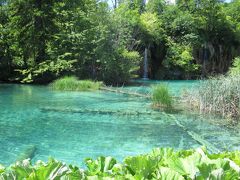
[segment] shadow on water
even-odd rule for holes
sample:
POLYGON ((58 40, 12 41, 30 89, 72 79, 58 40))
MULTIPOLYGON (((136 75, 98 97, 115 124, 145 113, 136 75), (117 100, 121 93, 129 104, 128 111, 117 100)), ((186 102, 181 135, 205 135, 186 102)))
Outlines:
POLYGON ((165 113, 174 115, 182 113, 186 110, 174 107, 153 107, 152 105, 152 109, 156 112, 165 112, 165 113))
POLYGON ((26 159, 33 159, 35 155, 37 150, 37 146, 35 145, 34 145, 30 144, 32 145, 27 145, 27 147, 18 155, 16 160, 18 161, 22 161, 26 159))

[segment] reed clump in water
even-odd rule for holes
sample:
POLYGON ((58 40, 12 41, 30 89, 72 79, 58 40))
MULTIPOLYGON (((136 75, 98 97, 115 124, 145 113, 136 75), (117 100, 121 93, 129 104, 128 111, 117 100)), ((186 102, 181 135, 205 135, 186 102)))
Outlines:
POLYGON ((160 85, 162 84, 154 86, 153 85, 152 97, 153 105, 156 106, 162 107, 165 108, 171 108, 173 104, 173 98, 170 93, 168 87, 165 85, 160 85))
POLYGON ((205 80, 201 82, 198 89, 197 90, 193 90, 187 94, 187 102, 191 105, 197 107, 200 111, 202 113, 212 113, 219 114, 224 117, 229 118, 236 120, 239 120, 240 116, 240 75, 236 75, 234 76, 230 75, 228 76, 222 76, 205 80))
POLYGON ((68 76, 61 78, 53 82, 50 86, 51 86, 53 90, 70 91, 84 91, 95 90, 99 90, 100 88, 103 84, 102 82, 96 82, 89 80, 78 80, 78 78, 73 76, 68 77, 68 76))

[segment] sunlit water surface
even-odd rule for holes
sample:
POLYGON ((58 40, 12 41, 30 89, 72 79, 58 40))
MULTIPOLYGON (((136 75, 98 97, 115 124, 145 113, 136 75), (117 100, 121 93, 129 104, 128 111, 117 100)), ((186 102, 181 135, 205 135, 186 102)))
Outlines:
MULTIPOLYGON (((53 91, 49 88, 43 86, 11 85, 0 84, 0 110, 1 114, 0 119, 0 164, 8 165, 14 162, 32 148, 34 147, 34 151, 32 155, 34 161, 41 159, 45 161, 50 157, 70 163, 77 164, 81 164, 85 157, 90 157, 95 158, 101 155, 106 156, 113 156, 121 161, 124 156, 138 154, 148 152, 153 148, 160 147, 172 147, 180 149, 193 148, 203 145, 198 142, 176 124, 172 117, 165 113, 152 110, 150 101, 143 98, 129 96, 107 92, 63 92, 53 91)), ((221 150, 228 149, 238 149, 238 143, 240 139, 239 132, 220 126, 197 115, 187 115, 183 113, 172 115, 186 127, 198 134, 217 148, 221 150)), ((196 86, 197 82, 193 81, 174 81, 167 83, 173 94, 178 95, 184 89, 196 86)), ((143 89, 141 90, 147 92, 152 83, 147 84, 147 86, 133 87, 129 87, 130 90, 143 89)))

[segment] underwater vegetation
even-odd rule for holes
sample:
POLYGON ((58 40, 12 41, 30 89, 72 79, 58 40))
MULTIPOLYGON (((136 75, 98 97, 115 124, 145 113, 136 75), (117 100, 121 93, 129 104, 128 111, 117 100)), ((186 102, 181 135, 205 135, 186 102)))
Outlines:
POLYGON ((214 179, 222 180, 238 179, 240 174, 240 151, 230 152, 223 152, 219 154, 209 154, 205 148, 192 149, 188 150, 181 150, 175 151, 171 148, 158 148, 153 150, 149 153, 135 156, 130 156, 125 158, 122 163, 117 162, 117 160, 111 157, 100 157, 95 160, 90 158, 85 159, 86 168, 84 169, 71 165, 67 165, 64 163, 50 158, 48 162, 46 163, 39 161, 32 165, 29 159, 18 162, 6 168, 0 165, 0 175, 1 179, 36 179, 40 180, 51 179, 108 179, 152 179, 179 180, 193 180, 214 179))

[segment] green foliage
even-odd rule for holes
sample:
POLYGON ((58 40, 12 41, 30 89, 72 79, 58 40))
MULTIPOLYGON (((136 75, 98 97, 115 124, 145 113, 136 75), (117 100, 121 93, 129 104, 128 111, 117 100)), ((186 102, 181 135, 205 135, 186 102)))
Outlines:
POLYGON ((47 59, 48 59, 47 46, 52 40, 52 36, 56 30, 56 26, 54 20, 55 15, 54 8, 55 0, 48 0, 43 2, 31 0, 13 0, 8 3, 9 17, 8 27, 11 31, 10 30, 11 38, 11 43, 10 48, 13 54, 13 60, 15 65, 23 67, 32 67, 37 64, 42 62, 47 59))
POLYGON ((87 171, 86 172, 87 176, 101 176, 105 177, 110 176, 112 175, 110 174, 117 173, 118 169, 120 165, 118 166, 117 162, 114 158, 110 157, 100 157, 96 160, 94 160, 90 158, 85 159, 85 163, 87 167, 87 171))
POLYGON ((21 162, 18 162, 10 167, 10 169, 6 169, 4 173, 1 173, 2 178, 5 179, 27 179, 32 180, 36 179, 40 180, 53 179, 59 179, 60 177, 64 179, 83 179, 84 175, 78 168, 72 166, 68 166, 64 163, 57 161, 53 159, 49 159, 49 160, 46 164, 42 161, 38 161, 33 167, 28 159, 21 162))
POLYGON ((52 83, 49 85, 51 86, 53 90, 70 91, 84 91, 95 90, 99 90, 102 85, 102 83, 100 82, 96 82, 89 80, 78 80, 78 78, 76 77, 71 76, 71 77, 66 76, 66 77, 61 78, 57 80, 56 80, 52 83))
POLYGON ((130 4, 130 0, 129 2, 123 3, 111 14, 112 15, 105 18, 109 20, 106 22, 108 31, 107 36, 108 40, 106 45, 101 45, 102 49, 101 48, 98 55, 99 73, 97 78, 103 79, 106 83, 115 84, 127 82, 130 78, 134 78, 138 77, 138 71, 141 58, 141 54, 139 52, 137 47, 140 45, 140 41, 135 37, 139 36, 140 32, 138 32, 139 26, 140 16, 139 11, 139 7, 137 6, 133 8, 129 8, 130 4), (107 53, 103 53, 107 49, 108 51, 107 53))
POLYGON ((61 73, 65 72, 69 72, 73 71, 73 65, 76 61, 72 60, 74 61, 59 60, 55 62, 53 61, 48 60, 41 63, 40 63, 34 67, 22 70, 14 70, 21 74, 20 78, 16 78, 16 80, 21 80, 20 82, 23 83, 42 82, 40 81, 48 82, 57 77, 61 75, 61 73))
POLYGON ((194 63, 193 62, 192 50, 190 46, 186 46, 172 42, 171 40, 169 43, 169 48, 167 52, 167 56, 164 62, 164 63, 166 67, 170 67, 174 66, 181 69, 181 70, 187 72, 185 73, 195 72, 199 69, 199 65, 198 65, 194 63))
MULTIPOLYGON (((9 45, 9 31, 7 27, 7 26, 9 19, 7 11, 7 7, 3 6, 0 3, 0 48, 0 71, 1 71, 0 75, 0 79, 3 80, 7 80, 7 79, 10 75, 12 72, 12 65, 11 67, 12 61, 11 56, 9 50, 10 52, 9 45)), ((4 3, 4 2, 5 1, 1 2, 4 3)))
POLYGON ((119 80, 121 83, 121 81, 124 82, 131 78, 135 78, 137 77, 136 73, 139 69, 139 66, 141 58, 138 52, 136 51, 128 51, 125 49, 119 53, 120 55, 119 59, 117 60, 121 61, 121 64, 119 64, 121 69, 118 69, 118 73, 121 72, 120 77, 123 80, 119 80))
POLYGON ((208 154, 208 157, 211 159, 226 158, 227 158, 233 161, 238 165, 240 166, 240 157, 239 159, 240 155, 240 152, 238 151, 234 151, 230 152, 223 152, 220 154, 208 154))
POLYGON ((165 85, 157 85, 152 88, 153 89, 152 96, 152 100, 154 104, 155 105, 156 105, 169 108, 172 107, 173 101, 173 99, 171 95, 170 94, 168 87, 165 85))
POLYGON ((234 75, 239 75, 240 73, 240 57, 236 57, 233 61, 233 66, 230 68, 229 73, 231 75, 236 76, 234 75))
POLYGON ((155 13, 157 13, 159 15, 163 12, 166 6, 166 2, 162 0, 149 0, 146 6, 148 12, 155 13))
POLYGON ((47 83, 63 75, 69 74, 86 79, 94 79, 103 80, 109 83, 123 83, 129 80, 138 71, 140 57, 139 53, 129 46, 132 39, 132 33, 138 21, 134 18, 139 16, 138 11, 129 11, 125 13, 120 7, 118 12, 126 15, 126 19, 115 16, 110 12, 106 3, 89 0, 78 1, 74 0, 66 1, 61 1, 50 0, 46 1, 20 0, 21 1, 13 0, 6 4, 0 6, 0 43, 1 47, 0 54, 0 69, 4 67, 6 73, 1 75, 1 79, 5 78, 24 83, 47 83), (121 25, 128 23, 126 29, 121 25), (130 23, 129 17, 133 17, 130 23), (123 23, 118 24, 118 20, 123 23), (131 32, 130 28, 133 28, 131 32))
POLYGON ((122 163, 118 163, 113 157, 100 157, 95 160, 89 159, 85 159, 86 169, 83 169, 69 165, 69 166, 64 163, 51 159, 46 163, 39 161, 33 166, 28 159, 17 163, 7 168, 1 167, 0 170, 0 175, 2 179, 37 179, 41 180, 50 179, 122 179, 145 179, 182 180, 186 179, 191 180, 216 179, 220 180, 227 179, 239 179, 240 168, 238 163, 240 160, 239 152, 225 152, 217 154, 209 154, 200 148, 195 150, 186 150, 174 151, 170 148, 158 148, 147 154, 135 156, 126 157, 122 163), (230 158, 234 156, 234 159, 230 158))
POLYGON ((156 173, 156 178, 158 179, 167 180, 171 179, 172 180, 184 180, 184 177, 182 175, 175 171, 171 169, 166 167, 163 167, 159 169, 156 173))
POLYGON ((126 166, 127 172, 132 175, 135 179, 151 179, 153 178, 153 174, 156 168, 157 168, 158 162, 159 161, 157 158, 149 156, 150 155, 141 155, 139 156, 133 157, 129 157, 125 158, 124 162, 126 166))
POLYGON ((233 57, 239 56, 240 36, 240 17, 238 12, 240 8, 239 0, 228 3, 216 0, 208 1, 180 0, 173 5, 161 0, 151 0, 145 5, 142 0, 115 0, 116 7, 111 11, 106 2, 94 0, 65 0, 61 1, 53 0, 40 1, 28 0, 15 0, 7 1, 3 0, 0 4, 0 80, 10 80, 25 83, 47 83, 59 77, 69 74, 86 79, 95 79, 113 84, 125 83, 131 78, 142 74, 140 67, 144 49, 148 48, 149 68, 150 77, 156 77, 157 72, 163 72, 163 77, 172 78, 191 78, 200 73, 205 76, 214 73, 225 73, 229 68, 233 57))
POLYGON ((191 13, 184 11, 180 11, 175 18, 171 24, 170 29, 171 27, 170 31, 173 37, 175 37, 176 41, 179 43, 187 45, 191 45, 191 47, 198 45, 199 45, 199 35, 197 31, 197 20, 191 13))
POLYGON ((155 42, 157 43, 161 40, 163 35, 164 35, 164 31, 161 26, 162 26, 161 21, 155 13, 152 13, 146 12, 142 14, 141 13, 140 20, 140 27, 142 30, 142 39, 143 43, 147 45, 147 44, 155 42))

